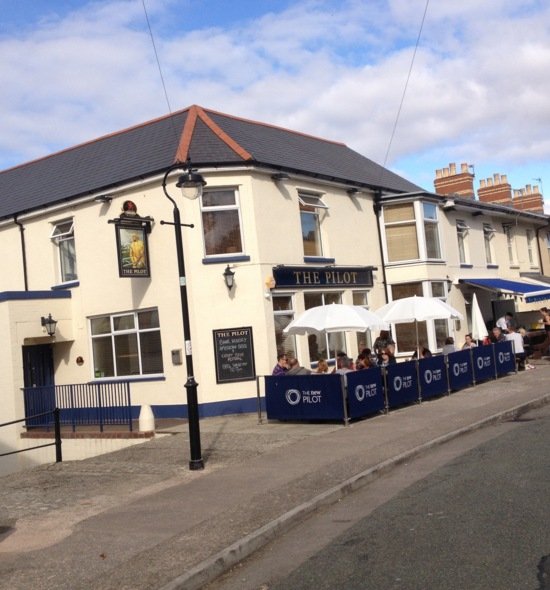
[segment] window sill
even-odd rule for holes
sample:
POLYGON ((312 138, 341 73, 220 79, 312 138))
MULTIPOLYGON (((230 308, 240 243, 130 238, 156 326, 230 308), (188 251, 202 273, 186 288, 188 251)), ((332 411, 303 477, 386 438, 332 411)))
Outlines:
POLYGON ((304 256, 304 263, 321 263, 334 264, 335 262, 335 258, 328 258, 320 256, 319 257, 315 256, 304 256))
POLYGON ((222 264, 230 262, 246 262, 250 261, 250 256, 237 254, 238 255, 231 255, 215 256, 201 259, 203 264, 218 264, 222 263, 222 264))
POLYGON ((110 383, 133 382, 139 382, 162 381, 166 380, 165 374, 161 374, 157 375, 130 376, 94 378, 89 383, 110 383))
POLYGON ((50 290, 63 290, 78 287, 80 283, 77 279, 76 281, 71 281, 52 286, 50 290))
POLYGON ((487 269, 498 269, 499 267, 498 265, 494 264, 487 264, 487 269))
POLYGON ((473 268, 473 264, 463 263, 461 263, 460 266, 460 268, 473 268))

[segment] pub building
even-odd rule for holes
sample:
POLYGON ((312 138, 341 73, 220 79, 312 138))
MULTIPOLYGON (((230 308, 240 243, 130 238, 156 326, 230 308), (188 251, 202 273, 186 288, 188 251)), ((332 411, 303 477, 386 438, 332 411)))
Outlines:
MULTIPOLYGON (((0 172, 0 244, 6 255, 0 288, 0 324, 7 353, 0 357, 1 394, 5 420, 25 417, 24 392, 31 388, 128 383, 134 418, 143 406, 150 406, 156 419, 188 415, 184 387, 189 376, 189 356, 198 388, 198 406, 201 417, 257 410, 257 376, 269 375, 281 350, 296 355, 303 366, 313 366, 322 357, 332 361, 340 350, 353 357, 369 342, 369 334, 342 333, 325 336, 288 336, 282 332, 289 322, 309 307, 339 303, 361 305, 374 310, 423 283, 426 294, 442 297, 465 312, 455 268, 445 263, 452 258, 445 234, 456 232, 441 204, 449 200, 419 187, 338 142, 194 106, 0 172), (429 258, 434 252, 410 241, 414 227, 434 237, 440 231, 437 265, 429 258), (184 197, 190 180, 200 180, 202 193, 184 197), (416 260, 402 262, 404 254, 416 260)), ((468 325, 428 325, 425 337, 435 346, 448 332, 463 337, 468 325)), ((545 216, 513 213, 538 227, 547 223, 545 216)), ((407 327, 401 327, 403 342, 407 343, 407 327)))
POLYGON ((283 335, 284 326, 310 306, 341 302, 374 308, 386 304, 376 203, 385 194, 407 193, 421 188, 339 143, 194 106, 0 172, 0 245, 8 254, 0 282, 0 323, 9 355, 2 355, 0 376, 6 419, 25 417, 24 388, 129 381, 133 415, 144 405, 150 405, 156 418, 186 416, 187 352, 191 348, 200 416, 257 410, 256 376, 270 374, 280 349, 294 353, 306 367, 341 350, 353 356, 365 343, 365 334, 339 334, 317 340, 283 335), (182 170, 204 178, 203 194, 195 200, 182 197, 177 181, 182 170), (185 278, 180 281, 172 199, 179 209, 185 278), (190 338, 183 337, 181 285, 186 284, 190 338), (55 334, 49 335, 41 321, 49 316, 56 322, 55 334))

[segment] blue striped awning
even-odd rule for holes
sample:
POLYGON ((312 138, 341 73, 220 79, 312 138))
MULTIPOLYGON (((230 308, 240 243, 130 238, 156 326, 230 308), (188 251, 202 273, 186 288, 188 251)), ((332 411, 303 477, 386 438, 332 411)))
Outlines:
POLYGON ((484 278, 476 279, 460 279, 458 282, 504 294, 520 296, 524 299, 526 303, 548 300, 550 299, 550 285, 528 283, 521 281, 516 281, 494 278, 484 278))

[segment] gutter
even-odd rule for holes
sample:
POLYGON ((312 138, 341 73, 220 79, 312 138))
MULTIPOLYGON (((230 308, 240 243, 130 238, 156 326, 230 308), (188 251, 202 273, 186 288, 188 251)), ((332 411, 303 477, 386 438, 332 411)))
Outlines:
POLYGON ((20 232, 21 246, 23 267, 24 283, 24 290, 28 292, 28 283, 27 264, 26 249, 24 233, 25 229, 22 223, 17 220, 17 216, 14 216, 13 220, 15 224, 19 227, 20 232))
POLYGON ((384 257, 381 228, 380 227, 380 214, 382 207, 382 191, 379 189, 374 192, 373 209, 376 216, 377 222, 377 229, 379 249, 382 265, 383 285, 384 287, 385 301, 386 305, 389 301, 387 287, 386 266, 384 257))

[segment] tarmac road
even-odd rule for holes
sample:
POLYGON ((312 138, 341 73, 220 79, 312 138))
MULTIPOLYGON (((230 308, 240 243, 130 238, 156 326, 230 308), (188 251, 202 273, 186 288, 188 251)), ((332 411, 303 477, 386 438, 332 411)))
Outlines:
POLYGON ((0 478, 0 561, 0 589, 23 590, 34 587, 44 590, 167 590, 199 588, 319 508, 334 502, 427 450, 492 423, 547 403, 550 399, 550 365, 544 360, 533 370, 487 382, 429 402, 418 404, 345 426, 337 424, 259 423, 256 415, 227 416, 200 421, 206 470, 197 472, 188 471, 188 434, 185 426, 172 429, 172 433, 124 450, 84 461, 55 464, 0 478))

